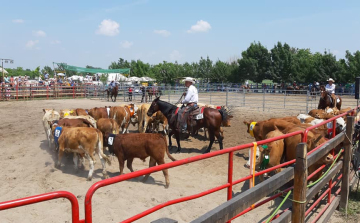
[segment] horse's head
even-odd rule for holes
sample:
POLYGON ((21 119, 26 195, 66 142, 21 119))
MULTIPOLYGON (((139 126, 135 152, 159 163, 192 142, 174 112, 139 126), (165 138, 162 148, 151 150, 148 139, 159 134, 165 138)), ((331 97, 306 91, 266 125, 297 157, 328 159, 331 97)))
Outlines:
POLYGON ((327 93, 325 89, 325 86, 321 85, 323 86, 320 86, 320 96, 323 100, 324 99, 327 97, 327 93))
POLYGON ((147 115, 151 117, 155 112, 159 111, 159 107, 158 102, 160 97, 156 97, 152 102, 152 103, 149 109, 148 110, 147 115))

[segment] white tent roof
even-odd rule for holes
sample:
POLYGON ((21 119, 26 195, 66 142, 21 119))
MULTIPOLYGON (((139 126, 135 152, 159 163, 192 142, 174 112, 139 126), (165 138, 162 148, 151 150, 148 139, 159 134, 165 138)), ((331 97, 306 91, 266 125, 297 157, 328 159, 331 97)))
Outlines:
POLYGON ((4 69, 1 67, 0 68, 0 74, 1 72, 1 75, 4 70, 4 74, 8 74, 8 72, 4 69))
MULTIPOLYGON (((109 73, 108 76, 108 81, 112 81, 113 80, 117 81, 122 82, 126 81, 127 78, 123 75, 119 73, 109 73)), ((97 74, 100 75, 104 75, 102 74, 97 74)))

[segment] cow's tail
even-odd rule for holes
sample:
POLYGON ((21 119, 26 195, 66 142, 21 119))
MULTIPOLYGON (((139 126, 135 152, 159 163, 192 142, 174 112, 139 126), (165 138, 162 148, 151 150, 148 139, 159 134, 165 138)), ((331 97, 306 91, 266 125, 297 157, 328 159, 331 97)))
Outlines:
POLYGON ((99 155, 109 164, 107 165, 111 165, 111 162, 109 157, 103 153, 103 135, 98 129, 97 133, 98 131, 98 145, 99 155))
POLYGON ((162 135, 163 140, 165 141, 166 149, 166 153, 168 157, 169 158, 173 161, 175 161, 177 160, 173 157, 171 155, 169 151, 169 150, 167 142, 166 137, 162 135))

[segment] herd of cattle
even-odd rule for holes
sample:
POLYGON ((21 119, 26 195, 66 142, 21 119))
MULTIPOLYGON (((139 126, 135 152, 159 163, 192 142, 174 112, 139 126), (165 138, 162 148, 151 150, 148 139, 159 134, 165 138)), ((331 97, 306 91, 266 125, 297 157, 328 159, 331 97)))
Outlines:
MULTIPOLYGON (((247 132, 258 141, 271 138, 298 131, 303 131, 309 127, 320 123, 337 115, 345 113, 351 110, 350 108, 339 110, 335 108, 328 108, 324 110, 318 109, 311 110, 308 114, 300 114, 297 116, 292 116, 280 118, 274 118, 267 120, 255 122, 256 121, 244 121, 248 128, 247 132)), ((256 170, 261 170, 272 167, 296 158, 296 147, 301 141, 301 135, 297 135, 287 138, 271 142, 264 146, 257 147, 256 154, 256 161, 255 166, 256 170)), ((312 130, 308 133, 307 148, 308 152, 314 149, 325 142, 330 138, 332 133, 327 129, 332 129, 332 124, 330 123, 318 127, 312 130)), ((309 175, 321 166, 325 164, 326 165, 333 162, 334 158, 331 154, 327 154, 314 164, 308 168, 309 175)), ((336 135, 346 128, 346 119, 341 117, 336 120, 336 135)), ((311 180, 315 180, 319 178, 322 173, 318 172, 311 180)), ((335 153, 339 152, 342 146, 341 144, 335 149, 335 153)), ((248 169, 250 166, 250 159, 245 165, 248 169)), ((276 173, 281 172, 280 167, 274 171, 276 173)), ((259 180, 263 181, 263 176, 261 175, 259 180)), ((249 157, 251 157, 251 150, 249 150, 249 157)))
MULTIPOLYGON (((169 152, 165 135, 169 132, 168 122, 165 116, 159 111, 150 117, 146 115, 151 104, 143 104, 138 107, 132 103, 128 105, 87 109, 64 109, 58 112, 53 109, 44 109, 43 123, 50 148, 54 147, 58 153, 57 167, 61 166, 61 158, 65 152, 74 153, 73 159, 76 169, 83 166, 85 157, 89 162, 90 168, 87 179, 91 180, 93 175, 96 153, 99 157, 102 165, 104 178, 107 178, 106 163, 111 164, 109 157, 105 154, 103 148, 107 148, 108 152, 116 156, 119 162, 120 174, 123 174, 124 162, 127 161, 127 167, 133 172, 132 163, 134 158, 139 158, 143 160, 150 156, 149 167, 164 164, 165 152, 171 160, 175 161, 169 152), (137 125, 139 133, 126 134, 130 124, 137 125), (166 134, 155 134, 161 129, 166 134)), ((247 132, 258 141, 305 129, 337 115, 348 112, 351 108, 339 110, 334 108, 322 110, 315 109, 306 114, 272 119, 261 121, 243 121, 247 126, 247 132)), ((269 143, 266 147, 258 146, 256 152, 256 169, 270 168, 284 162, 295 159, 295 148, 301 141, 301 135, 297 135, 269 143), (268 160, 264 166, 264 159, 268 160)), ((309 152, 330 138, 327 124, 310 131, 308 135, 307 148, 309 152)), ((322 165, 333 162, 333 156, 329 153, 309 168, 309 174, 322 165)), ((337 118, 336 132, 338 133, 344 130, 346 123, 343 118, 337 118)), ((167 170, 163 170, 166 183, 165 188, 169 187, 169 179, 167 170)), ((250 159, 244 166, 250 168, 250 159)), ((319 177, 322 173, 318 173, 313 179, 319 177)), ((149 176, 144 176, 145 182, 149 176)), ((278 168, 275 172, 282 171, 278 168)))
MULTIPOLYGON (((127 166, 133 173, 132 163, 134 158, 139 158, 145 161, 145 158, 150 157, 149 167, 165 163, 164 158, 166 153, 171 160, 175 161, 169 152, 165 135, 169 133, 168 121, 166 117, 159 111, 154 114, 150 117, 147 114, 150 104, 142 104, 138 107, 134 104, 128 104, 130 105, 106 107, 97 107, 89 109, 64 109, 58 112, 53 109, 44 109, 43 124, 50 148, 54 148, 58 153, 58 159, 56 163, 56 167, 60 168, 62 156, 64 152, 73 153, 73 159, 76 171, 79 167, 83 167, 84 159, 88 159, 90 168, 87 179, 91 180, 93 175, 95 160, 95 153, 99 156, 102 166, 104 178, 108 178, 106 167, 106 163, 111 164, 109 157, 104 152, 104 147, 111 154, 116 156, 119 162, 120 174, 123 174, 124 162, 127 161, 127 166), (139 133, 125 134, 123 133, 129 133, 128 129, 130 124, 135 126, 137 123, 139 133), (162 132, 165 134, 156 134, 162 132)), ((166 189, 169 185, 168 171, 163 171, 166 182, 166 189)), ((145 182, 149 176, 144 176, 145 182)))

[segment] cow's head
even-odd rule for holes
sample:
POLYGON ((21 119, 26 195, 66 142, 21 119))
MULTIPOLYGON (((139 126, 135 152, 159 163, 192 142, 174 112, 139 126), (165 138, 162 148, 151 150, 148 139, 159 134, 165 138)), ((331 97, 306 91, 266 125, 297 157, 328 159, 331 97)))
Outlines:
POLYGON ((247 132, 258 141, 263 139, 259 136, 259 128, 260 128, 258 123, 253 121, 254 120, 250 120, 249 122, 247 121, 242 122, 247 126, 247 132))
POLYGON ((158 104, 160 97, 156 97, 153 101, 149 109, 148 110, 147 115, 150 116, 151 116, 158 111, 159 111, 159 106, 158 104))

